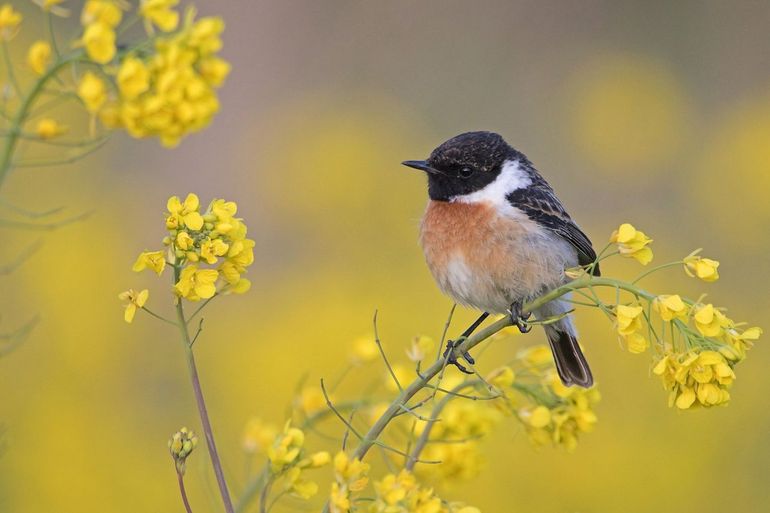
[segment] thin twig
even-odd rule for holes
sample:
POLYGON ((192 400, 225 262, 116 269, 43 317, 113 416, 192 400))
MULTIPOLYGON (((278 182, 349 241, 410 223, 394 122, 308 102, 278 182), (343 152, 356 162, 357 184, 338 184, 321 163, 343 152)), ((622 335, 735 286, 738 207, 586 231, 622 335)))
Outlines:
POLYGON ((399 391, 400 392, 404 391, 393 369, 388 360, 381 343, 378 332, 377 323, 377 317, 378 313, 376 309, 373 318, 374 336, 376 344, 388 370, 391 376, 399 391))
POLYGON ((192 513, 192 510, 188 500, 184 484, 183 474, 177 470, 178 483, 179 483, 180 492, 185 509, 187 513, 192 513))

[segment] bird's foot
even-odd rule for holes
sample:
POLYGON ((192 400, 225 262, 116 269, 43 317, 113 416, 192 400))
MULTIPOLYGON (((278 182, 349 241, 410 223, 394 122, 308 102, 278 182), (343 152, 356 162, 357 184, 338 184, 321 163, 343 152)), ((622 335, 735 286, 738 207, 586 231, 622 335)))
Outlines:
POLYGON ((531 329, 531 326, 526 322, 531 316, 531 312, 522 312, 522 305, 520 301, 512 303, 509 311, 512 324, 516 326, 522 334, 528 333, 531 329))
MULTIPOLYGON (((461 337, 456 340, 450 340, 447 342, 447 346, 443 354, 443 357, 447 363, 454 365, 462 372, 466 374, 473 374, 473 372, 468 370, 465 366, 458 362, 457 358, 453 356, 453 350, 464 341, 467 337, 461 337)), ((462 354, 462 358, 466 360, 471 365, 475 364, 475 361, 471 355, 467 351, 462 354)))

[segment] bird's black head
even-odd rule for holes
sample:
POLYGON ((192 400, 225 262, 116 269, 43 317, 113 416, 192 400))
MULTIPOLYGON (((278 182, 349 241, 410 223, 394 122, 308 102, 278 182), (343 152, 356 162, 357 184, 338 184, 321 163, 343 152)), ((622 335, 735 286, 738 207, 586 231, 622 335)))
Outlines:
POLYGON ((429 183, 429 195, 432 200, 447 201, 453 197, 468 194, 482 189, 497 178, 505 161, 515 157, 516 152, 498 133, 479 131, 464 133, 454 137, 438 146, 426 161, 404 161, 404 165, 427 172, 429 183))

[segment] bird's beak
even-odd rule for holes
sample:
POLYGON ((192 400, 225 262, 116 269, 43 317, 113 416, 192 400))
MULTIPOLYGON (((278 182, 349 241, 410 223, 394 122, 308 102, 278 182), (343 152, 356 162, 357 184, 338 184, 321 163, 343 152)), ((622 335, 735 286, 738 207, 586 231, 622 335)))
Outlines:
POLYGON ((422 160, 409 160, 402 162, 402 165, 423 171, 432 174, 441 174, 439 171, 429 166, 426 161, 422 160))

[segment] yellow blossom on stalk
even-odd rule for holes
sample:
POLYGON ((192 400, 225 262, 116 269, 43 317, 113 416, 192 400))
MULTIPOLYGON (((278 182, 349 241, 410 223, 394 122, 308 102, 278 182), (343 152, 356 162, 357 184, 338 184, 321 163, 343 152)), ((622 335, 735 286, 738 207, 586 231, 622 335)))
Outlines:
POLYGON ((50 44, 46 41, 40 40, 32 44, 28 50, 27 59, 27 63, 36 75, 41 75, 44 73, 51 61, 52 50, 50 44))
POLYGON ((222 85, 224 81, 230 73, 231 67, 229 63, 218 57, 210 57, 201 60, 199 64, 199 70, 201 75, 208 84, 214 87, 218 87, 222 85))
POLYGON ((277 430, 273 425, 264 423, 260 418, 253 418, 248 421, 244 430, 242 445, 244 451, 251 454, 256 453, 264 453, 274 440, 277 434, 277 430))
POLYGON ((716 337, 722 334, 724 328, 730 327, 732 323, 725 315, 711 304, 694 305, 692 309, 694 323, 698 331, 705 337, 716 337))
POLYGON ((90 113, 94 113, 98 112, 105 102, 107 98, 106 88, 104 82, 94 73, 87 71, 80 80, 77 91, 78 96, 83 102, 90 113))
POLYGON ((435 346, 435 341, 429 337, 421 335, 413 338, 410 346, 406 351, 407 356, 411 361, 416 362, 422 361, 432 351, 435 346))
POLYGON ((178 472, 184 475, 186 460, 198 444, 198 439, 194 432, 184 427, 172 436, 168 443, 169 451, 175 463, 178 472))
POLYGON ((718 261, 706 258, 702 258, 696 254, 702 250, 698 249, 689 255, 683 260, 685 272, 691 277, 696 277, 706 282, 711 282, 716 281, 719 277, 718 270, 717 270, 720 264, 718 261))
POLYGON ((684 303, 679 295, 673 294, 675 295, 660 295, 655 298, 652 303, 653 308, 660 316, 665 321, 671 321, 675 319, 686 319, 689 311, 688 306, 684 303))
POLYGON ((0 39, 7 41, 11 39, 17 34, 20 24, 24 18, 19 12, 15 10, 11 4, 6 3, 0 6, 0 39))
POLYGON ((126 57, 121 64, 117 76, 117 83, 122 97, 129 99, 135 98, 146 91, 149 87, 150 83, 150 76, 146 66, 142 60, 135 57, 126 57))
POLYGON ((326 400, 320 388, 316 386, 308 386, 303 387, 295 401, 296 406, 307 415, 311 415, 325 409, 326 407, 326 400))
POLYGON ((714 350, 690 350, 684 354, 670 353, 661 358, 653 368, 653 373, 661 377, 665 389, 669 391, 669 406, 675 406, 680 409, 687 409, 696 405, 708 407, 725 404, 731 399, 727 389, 735 379, 734 371, 729 363, 722 354, 714 350))
POLYGON ((200 252, 200 257, 209 264, 216 264, 218 260, 217 258, 226 254, 229 249, 229 245, 224 242, 220 239, 207 239, 201 243, 200 252))
POLYGON ((112 27, 104 23, 98 22, 86 26, 84 33, 79 43, 85 47, 88 57, 100 64, 105 64, 111 61, 116 53, 116 34, 112 27))
POLYGON ((125 307, 124 320, 128 323, 132 322, 138 308, 142 308, 148 299, 149 292, 146 288, 138 293, 132 289, 126 291, 119 294, 118 298, 123 301, 128 301, 125 307))
POLYGON ((422 478, 448 486, 455 482, 472 480, 478 476, 484 467, 484 461, 479 442, 474 440, 465 440, 460 444, 459 440, 452 443, 444 443, 437 441, 426 446, 421 455, 422 459, 430 461, 440 461, 442 464, 430 465, 420 465, 415 468, 415 473, 422 478))
POLYGON ((84 5, 81 15, 81 25, 88 26, 98 22, 114 29, 120 22, 122 18, 122 12, 117 2, 112 0, 87 0, 84 5))
POLYGON ((146 269, 151 269, 159 275, 162 273, 165 268, 166 263, 163 251, 156 251, 154 252, 144 252, 139 255, 132 268, 133 272, 140 272, 146 269))
POLYGON ((645 352, 649 347, 649 342, 645 336, 637 332, 625 336, 624 339, 626 343, 626 347, 630 353, 639 354, 645 352))
POLYGON ((373 336, 363 336, 365 337, 360 337, 355 340, 352 345, 352 351, 350 357, 351 363, 355 364, 359 364, 371 362, 375 360, 379 357, 379 351, 377 347, 373 336))
POLYGON ((504 366, 495 370, 486 377, 486 381, 492 385, 500 389, 509 388, 513 383, 515 379, 515 372, 508 366, 504 366))
POLYGON ((176 246, 180 249, 186 251, 192 248, 194 244, 194 239, 190 236, 188 232, 184 231, 180 231, 177 235, 175 241, 176 246))
POLYGON ((53 138, 66 132, 67 127, 61 125, 55 120, 51 118, 42 118, 36 123, 35 134, 41 139, 45 140, 53 138))
POLYGON ((518 352, 517 359, 536 372, 540 368, 553 362, 553 357, 549 348, 545 345, 537 345, 526 348, 518 352))
POLYGON ((424 487, 419 484, 413 474, 406 470, 403 470, 397 474, 388 474, 374 484, 376 495, 375 499, 368 508, 369 513, 449 513, 449 510, 441 498, 437 496, 432 488, 424 487))
MULTIPOLYGON (((215 91, 223 82, 230 66, 213 54, 221 48, 219 35, 225 24, 219 18, 194 19, 194 11, 190 11, 184 25, 179 31, 156 38, 153 50, 133 58, 142 60, 148 78, 146 82, 138 65, 134 63, 124 71, 126 75, 136 79, 132 86, 122 88, 120 97, 104 116, 103 122, 109 126, 122 127, 133 137, 158 137, 164 146, 173 147, 187 134, 199 130, 207 125, 219 109, 219 103, 215 91)), ((172 18, 178 15, 169 9, 173 3, 168 0, 150 0, 143 3, 142 7, 149 23, 170 27, 172 18)), ((233 220, 230 230, 236 231, 242 228, 239 220, 233 220)), ((230 232, 226 233, 233 238, 238 238, 230 232)))
POLYGON ((200 230, 204 223, 203 218, 198 211, 199 205, 199 201, 198 196, 193 193, 189 193, 183 203, 178 196, 172 196, 167 202, 167 207, 168 213, 166 221, 167 228, 172 229, 176 229, 180 227, 186 227, 192 230, 200 230))
POLYGON ((647 264, 652 260, 653 256, 652 250, 647 246, 653 241, 649 238, 643 232, 638 230, 628 223, 624 223, 616 230, 611 235, 610 242, 617 244, 618 250, 622 256, 627 257, 634 258, 643 265, 647 264))
POLYGON ((726 356, 730 359, 741 359, 745 358, 747 350, 752 347, 754 342, 759 339, 763 332, 762 328, 756 327, 752 327, 747 329, 742 332, 738 331, 735 327, 730 327, 725 330, 725 337, 730 346, 731 350, 726 356))
POLYGON ((60 7, 58 6, 64 2, 64 0, 33 0, 33 2, 40 6, 44 11, 49 12, 49 11, 59 16, 69 16, 69 10, 60 7))
POLYGON ((334 481, 332 482, 329 500, 329 504, 331 513, 348 513, 352 508, 351 499, 352 494, 362 491, 366 487, 368 480, 369 464, 363 463, 358 459, 350 459, 344 451, 339 451, 334 458, 334 481))
POLYGON ((291 421, 288 421, 285 425, 282 433, 278 435, 271 446, 267 449, 267 455, 270 461, 271 472, 274 474, 280 473, 284 468, 292 466, 299 462, 305 439, 304 433, 299 429, 291 426, 291 421))
POLYGON ((179 3, 179 0, 142 0, 139 11, 141 16, 145 19, 145 27, 148 33, 152 33, 153 24, 166 33, 172 31, 177 28, 179 21, 179 13, 172 9, 179 3))
POLYGON ((643 307, 638 305, 634 306, 622 305, 617 305, 615 309, 616 323, 616 327, 619 334, 625 336, 640 330, 642 327, 642 315, 643 307))
POLYGON ((218 271, 211 269, 200 269, 195 265, 191 265, 181 270, 179 281, 175 284, 174 289, 178 295, 191 301, 196 301, 213 297, 216 293, 216 282, 218 278, 218 271))

